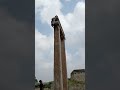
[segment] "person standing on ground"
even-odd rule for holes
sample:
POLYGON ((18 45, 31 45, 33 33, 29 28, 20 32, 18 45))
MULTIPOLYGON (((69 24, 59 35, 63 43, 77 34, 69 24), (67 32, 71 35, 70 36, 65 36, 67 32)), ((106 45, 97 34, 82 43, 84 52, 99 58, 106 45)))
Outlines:
POLYGON ((43 85, 42 80, 39 80, 40 86, 39 84, 40 90, 43 90, 43 85))

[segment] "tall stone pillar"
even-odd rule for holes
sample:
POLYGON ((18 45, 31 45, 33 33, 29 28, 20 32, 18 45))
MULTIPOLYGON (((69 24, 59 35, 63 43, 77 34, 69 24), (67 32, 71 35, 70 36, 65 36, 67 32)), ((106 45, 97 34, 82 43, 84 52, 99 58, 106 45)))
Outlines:
POLYGON ((65 37, 65 36, 61 25, 59 20, 58 16, 53 17, 55 18, 52 18, 51 24, 53 28, 54 26, 54 90, 67 90, 67 74, 66 61, 65 46, 65 41, 64 43, 65 37))
POLYGON ((53 19, 54 27, 54 90, 63 90, 62 77, 62 68, 61 64, 62 66, 61 61, 61 43, 60 32, 60 28, 58 23, 56 21, 55 23, 53 19))

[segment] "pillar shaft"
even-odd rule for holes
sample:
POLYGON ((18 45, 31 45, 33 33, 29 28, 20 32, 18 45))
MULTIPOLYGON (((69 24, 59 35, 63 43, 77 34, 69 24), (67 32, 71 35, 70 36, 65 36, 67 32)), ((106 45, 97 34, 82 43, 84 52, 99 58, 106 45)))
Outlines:
POLYGON ((62 65, 62 69, 63 83, 63 90, 68 90, 67 79, 67 69, 66 62, 66 58, 65 45, 65 40, 61 40, 61 51, 62 65))
POLYGON ((61 64, 62 66, 61 62, 62 64, 61 59, 61 43, 60 34, 60 30, 58 26, 54 26, 54 90, 63 90, 62 77, 62 67, 61 64))
POLYGON ((58 16, 54 16, 56 17, 52 18, 51 22, 51 26, 54 27, 54 90, 68 90, 67 83, 67 73, 66 60, 65 45, 65 37, 64 32, 60 23, 58 16))

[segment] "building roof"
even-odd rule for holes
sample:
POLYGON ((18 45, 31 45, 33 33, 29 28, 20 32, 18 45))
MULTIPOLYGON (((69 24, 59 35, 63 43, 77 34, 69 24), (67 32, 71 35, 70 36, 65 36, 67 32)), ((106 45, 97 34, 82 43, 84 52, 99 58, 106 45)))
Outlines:
POLYGON ((74 72, 85 72, 85 69, 76 69, 71 72, 72 75, 74 72))

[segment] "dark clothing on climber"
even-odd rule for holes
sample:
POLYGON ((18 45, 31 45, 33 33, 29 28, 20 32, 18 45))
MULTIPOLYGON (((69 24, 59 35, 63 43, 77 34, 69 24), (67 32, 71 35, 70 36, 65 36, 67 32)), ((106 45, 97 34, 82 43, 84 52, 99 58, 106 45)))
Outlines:
POLYGON ((43 85, 42 80, 38 81, 40 82, 40 86, 39 84, 40 90, 43 90, 43 85))

